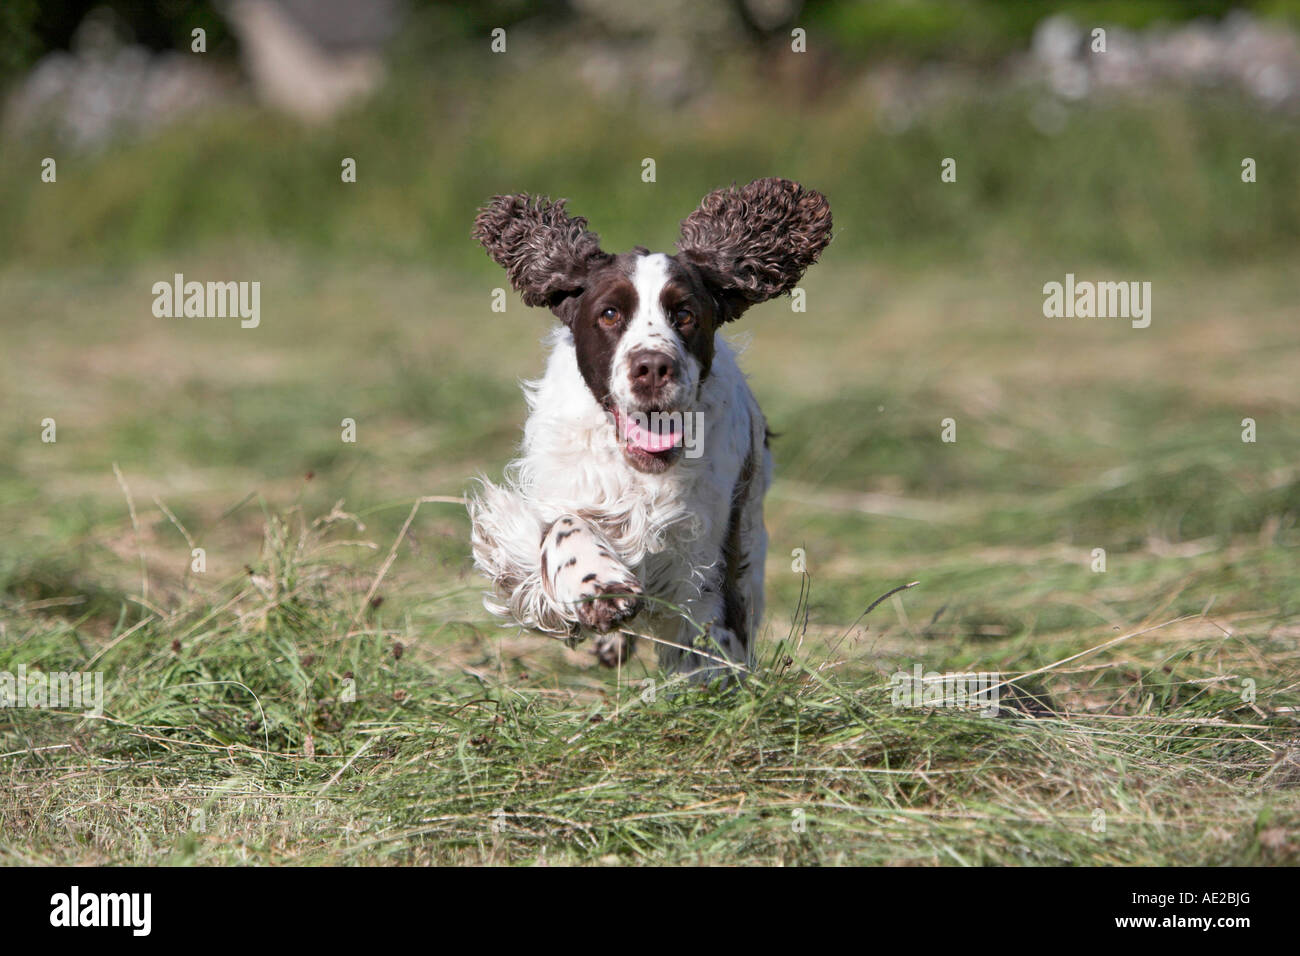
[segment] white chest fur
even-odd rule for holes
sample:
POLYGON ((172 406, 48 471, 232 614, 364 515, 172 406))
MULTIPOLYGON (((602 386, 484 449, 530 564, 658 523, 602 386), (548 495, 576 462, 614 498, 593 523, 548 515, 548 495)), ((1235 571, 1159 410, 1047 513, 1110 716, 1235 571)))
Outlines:
POLYGON ((696 447, 664 474, 647 474, 628 465, 618 445, 611 419, 594 399, 579 373, 571 333, 560 327, 550 336, 551 354, 543 377, 524 386, 531 414, 526 422, 522 457, 512 467, 519 489, 536 503, 544 524, 566 513, 579 513, 601 528, 626 563, 643 571, 647 591, 667 598, 682 597, 681 585, 698 586, 702 574, 715 563, 728 520, 732 490, 755 440, 756 406, 729 345, 719 337, 711 371, 700 387, 698 404, 693 410, 696 447))

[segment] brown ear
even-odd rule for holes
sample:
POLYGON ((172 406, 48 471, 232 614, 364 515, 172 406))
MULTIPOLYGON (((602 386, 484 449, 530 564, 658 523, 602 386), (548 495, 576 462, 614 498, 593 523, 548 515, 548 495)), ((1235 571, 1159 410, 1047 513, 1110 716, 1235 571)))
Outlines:
POLYGON ((831 240, 832 216, 825 196, 784 178, 761 178, 740 189, 734 186, 711 192, 682 224, 681 237, 676 245, 682 254, 700 268, 709 282, 717 287, 729 318, 735 318, 750 305, 790 291, 831 240))
POLYGON ((580 292, 591 268, 608 260, 611 256, 601 251, 598 236, 586 229, 587 223, 583 217, 570 217, 564 210, 565 199, 553 202, 546 197, 530 197, 526 194, 494 197, 477 215, 472 235, 487 251, 493 260, 506 269, 510 281, 527 305, 556 307, 566 298, 580 292))

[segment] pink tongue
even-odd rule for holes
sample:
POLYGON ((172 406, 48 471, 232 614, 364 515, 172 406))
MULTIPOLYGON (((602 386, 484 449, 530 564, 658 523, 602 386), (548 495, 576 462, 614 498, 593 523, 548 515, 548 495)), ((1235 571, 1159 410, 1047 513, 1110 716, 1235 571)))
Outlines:
MULTIPOLYGON (((682 437, 680 433, 675 431, 657 432, 644 427, 635 420, 620 413, 618 417, 628 443, 646 452, 657 453, 671 449, 679 443, 682 437)), ((674 423, 664 419, 661 426, 672 428, 674 423)))

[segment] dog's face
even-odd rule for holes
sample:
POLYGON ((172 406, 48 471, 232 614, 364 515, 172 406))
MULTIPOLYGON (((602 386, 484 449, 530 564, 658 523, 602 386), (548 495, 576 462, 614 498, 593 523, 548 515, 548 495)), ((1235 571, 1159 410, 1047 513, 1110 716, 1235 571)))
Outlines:
POLYGON ((593 270, 584 291, 566 301, 561 311, 573 333, 579 370, 594 397, 612 416, 616 436, 630 464, 651 474, 665 470, 680 457, 686 416, 694 406, 713 359, 713 335, 718 322, 718 306, 698 267, 674 257, 637 251, 619 256, 593 270))
POLYGON ((568 217, 561 202, 518 196, 497 197, 479 213, 473 234, 505 269, 528 305, 548 305, 572 330, 579 369, 592 395, 609 412, 614 436, 632 468, 651 473, 662 473, 680 458, 685 421, 712 366, 716 328, 739 317, 749 305, 790 291, 830 240, 831 216, 825 197, 788 180, 764 179, 743 187, 714 191, 683 223, 678 255, 652 254, 642 248, 620 255, 605 254, 581 217, 568 217))

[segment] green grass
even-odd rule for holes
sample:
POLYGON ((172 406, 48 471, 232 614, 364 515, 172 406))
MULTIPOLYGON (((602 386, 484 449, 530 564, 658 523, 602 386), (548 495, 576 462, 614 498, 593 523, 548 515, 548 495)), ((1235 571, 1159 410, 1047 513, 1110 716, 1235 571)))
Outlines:
POLYGON ((459 46, 438 52, 436 72, 416 53, 381 94, 325 128, 304 127, 248 107, 232 107, 148 138, 117 142, 92 155, 73 152, 50 131, 35 130, 0 153, 0 255, 27 264, 121 266, 200 245, 251 242, 305 247, 319 261, 385 259, 491 274, 467 227, 485 196, 519 190, 571 198, 571 209, 588 217, 612 249, 671 244, 678 224, 705 192, 722 184, 775 174, 798 178, 830 196, 837 226, 833 251, 846 263, 856 258, 986 264, 991 268, 1058 257, 1152 268, 1169 261, 1246 264, 1300 246, 1300 191, 1295 188, 1296 119, 1262 112, 1224 92, 1060 106, 1063 128, 1049 135, 1032 122, 1046 94, 1036 89, 1007 90, 994 72, 972 89, 957 84, 940 104, 886 106, 862 93, 852 75, 824 72, 826 56, 726 57, 710 99, 670 110, 640 92, 595 98, 563 59, 531 45, 518 57, 489 57, 459 46), (43 158, 58 160, 58 182, 38 182, 43 158), (343 157, 357 160, 357 183, 340 182, 343 157), (1243 157, 1256 159, 1257 183, 1240 182, 1243 157), (941 161, 957 161, 957 183, 940 182, 941 161), (641 181, 643 159, 656 162, 656 182, 641 181), (778 65, 788 79, 775 86, 767 76, 778 65))
POLYGON ((592 102, 519 60, 402 84, 327 130, 307 130, 241 110, 91 156, 60 153, 59 183, 42 186, 31 173, 54 145, 32 138, 0 155, 0 448, 0 669, 102 670, 106 716, 0 709, 0 860, 47 863, 1297 863, 1300 820, 1300 395, 1296 388, 1294 265, 1300 232, 1294 123, 1209 97, 1074 108, 1058 137, 1034 130, 1027 93, 969 95, 890 133, 846 85, 809 99, 728 69, 709 109, 669 111, 643 102, 592 102), (546 313, 489 309, 501 277, 467 238, 475 206, 494 191, 528 189, 569 196, 614 248, 669 245, 677 222, 708 188, 774 172, 801 178, 829 193, 838 236, 806 280, 807 314, 777 302, 752 310, 731 336, 750 340, 742 361, 775 431, 776 481, 768 497, 768 609, 757 672, 741 689, 640 695, 657 674, 647 649, 619 674, 598 669, 587 651, 497 626, 481 609, 463 509, 450 502, 478 471, 497 475, 517 444, 524 406, 516 381, 539 372, 546 313), (892 706, 888 678, 919 663, 927 671, 995 671, 1015 681, 1000 717, 892 706), (173 275, 262 282, 262 324, 153 318, 150 286, 173 275), (1064 276, 1152 281, 1153 324, 1043 318, 1041 287, 1064 276), (357 186, 338 184, 338 160, 358 156, 357 186), (1259 160, 1260 183, 1239 182, 1240 156, 1259 160), (958 184, 939 183, 939 159, 958 157, 958 184), (659 182, 640 183, 639 160, 658 157, 659 182), (920 581, 858 620, 877 595, 920 581), (939 440, 943 419, 957 420, 957 443, 939 440), (357 421, 357 443, 340 441, 342 419, 357 421), (43 419, 57 421, 57 443, 40 442, 43 419), (1245 417, 1257 420, 1258 442, 1240 441, 1245 417), (555 121, 521 137, 521 117, 555 121), (791 570, 794 549, 805 550, 809 575, 791 570), (548 110, 559 95, 584 108, 548 110))
POLYGON ((107 717, 0 710, 0 855, 13 862, 212 863, 1294 863, 1300 818, 1296 415, 1292 355, 1278 347, 1291 307, 1272 265, 1186 276, 1149 329, 1043 320, 1033 272, 815 271, 806 281, 819 334, 806 336, 775 303, 748 316, 746 364, 776 428, 777 481, 769 498, 769 609, 760 672, 740 690, 640 695, 656 672, 648 652, 616 675, 550 640, 500 629, 480 610, 461 508, 428 501, 401 533, 418 495, 457 495, 475 470, 496 471, 510 455, 523 409, 513 380, 538 369, 543 314, 487 315, 481 288, 378 262, 322 276, 293 256, 268 249, 198 255, 186 270, 258 268, 271 305, 256 333, 210 320, 155 321, 142 290, 151 271, 4 274, 5 301, 59 321, 20 326, 2 372, 6 427, 0 566, 0 669, 103 670, 107 717), (892 707, 888 675, 919 663, 927 670, 981 670, 1022 677, 999 717, 892 707), (874 597, 911 579, 922 583, 854 622, 874 597), (863 316, 856 288, 866 280, 890 291, 863 316), (953 301, 1003 321, 950 320, 953 301), (207 550, 207 573, 189 572, 191 540, 207 550), (1256 416, 1261 440, 1243 445, 1238 421, 1256 416), (58 444, 36 440, 44 416, 58 420, 58 444), (430 324, 413 304, 436 299, 444 320, 430 324), (939 442, 939 421, 958 418, 957 444, 939 442), (340 442, 341 418, 358 420, 358 444, 340 442), (806 549, 810 578, 790 570, 797 547, 806 549), (1094 547, 1108 550, 1105 574, 1089 570, 1094 547), (131 494, 139 527, 133 527, 114 462, 131 494))
POLYGON ((805 863, 1270 863, 1286 859, 1259 835, 1294 824, 1293 805, 1281 795, 1296 779, 1271 761, 1266 746, 1280 737, 1223 686, 1183 684, 1226 648, 1221 640, 1182 641, 1177 652, 1149 648, 1123 667, 1131 704, 1150 707, 1144 716, 998 719, 893 710, 879 682, 842 679, 801 663, 775 667, 734 694, 684 694, 647 703, 637 688, 555 682, 481 643, 454 667, 393 657, 390 636, 324 643, 341 625, 332 608, 304 596, 274 609, 252 629, 214 625, 195 614, 138 631, 120 654, 112 724, 51 737, 52 722, 24 715, 16 728, 29 744, 4 807, 5 828, 32 834, 5 847, 12 860, 198 863, 726 862, 805 863), (356 674, 356 702, 340 703, 344 673, 356 674), (69 750, 40 750, 56 738, 69 750))

